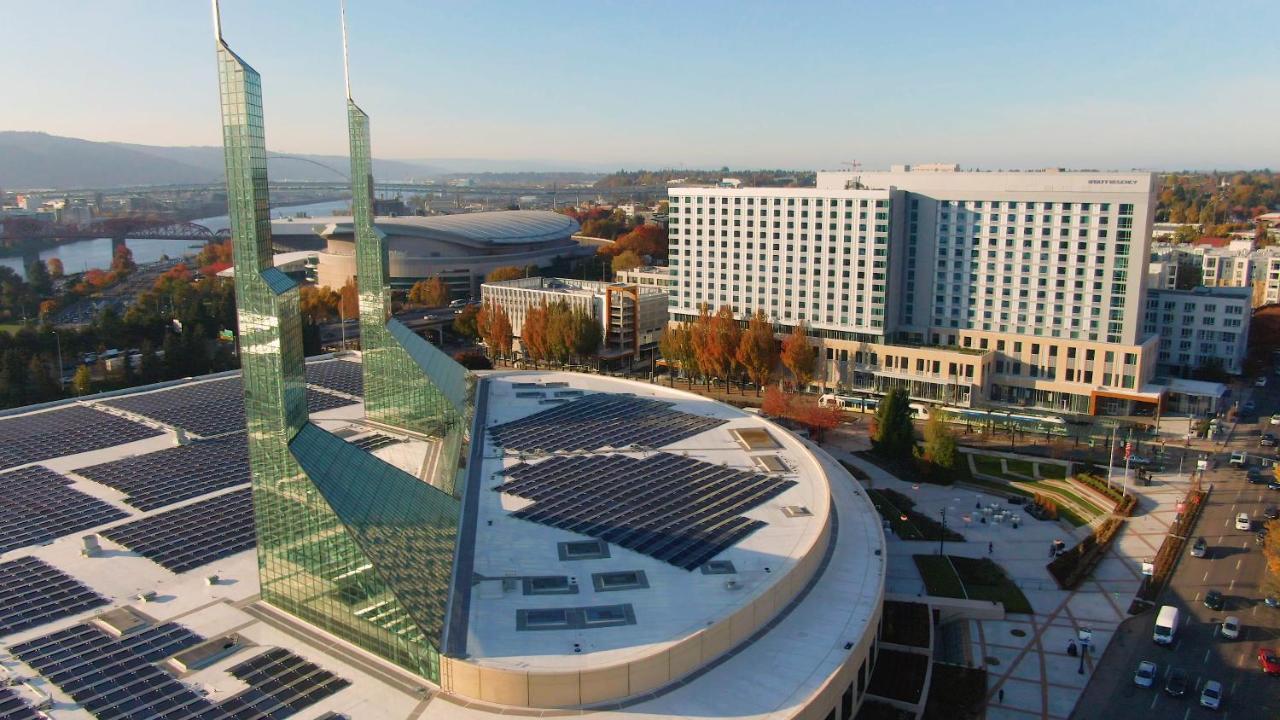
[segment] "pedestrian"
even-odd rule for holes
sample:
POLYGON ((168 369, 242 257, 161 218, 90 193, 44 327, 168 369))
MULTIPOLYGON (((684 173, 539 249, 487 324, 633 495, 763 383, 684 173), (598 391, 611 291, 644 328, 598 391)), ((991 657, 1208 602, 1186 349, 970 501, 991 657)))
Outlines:
POLYGON ((994 552, 994 546, 992 542, 989 542, 989 554, 993 554, 994 552))
POLYGON ((1003 704, 1004 694, 1004 689, 1000 688, 998 692, 998 699, 999 703, 1003 704))

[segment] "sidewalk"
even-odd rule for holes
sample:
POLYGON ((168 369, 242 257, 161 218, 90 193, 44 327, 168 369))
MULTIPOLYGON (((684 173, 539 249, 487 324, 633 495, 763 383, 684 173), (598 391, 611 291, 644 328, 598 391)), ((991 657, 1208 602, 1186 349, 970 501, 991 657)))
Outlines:
MULTIPOLYGON (((966 542, 945 542, 945 554, 993 558, 1025 593, 1035 613, 1010 615, 1004 621, 969 621, 969 662, 988 670, 988 719, 1067 718, 1092 672, 1094 661, 1111 640, 1139 586, 1141 561, 1154 555, 1173 517, 1175 500, 1186 490, 1186 480, 1158 474, 1150 487, 1135 488, 1140 498, 1138 513, 1127 523, 1105 559, 1081 587, 1071 592, 1059 590, 1046 568, 1050 543, 1058 538, 1070 545, 1087 535, 1088 528, 1071 528, 1066 522, 1041 522, 1026 516, 1017 530, 1007 524, 977 523, 974 504, 1005 503, 1006 497, 962 486, 945 487, 904 481, 851 453, 867 446, 865 435, 847 431, 831 434, 824 446, 835 457, 868 472, 874 487, 893 489, 915 499, 917 511, 938 519, 946 507, 948 526, 965 536, 966 542), (1092 645, 1080 675, 1081 658, 1067 655, 1068 641, 1075 638, 1078 628, 1092 629, 1092 645)), ((937 541, 904 541, 888 535, 887 592, 922 596, 925 586, 910 556, 939 553, 937 541)))

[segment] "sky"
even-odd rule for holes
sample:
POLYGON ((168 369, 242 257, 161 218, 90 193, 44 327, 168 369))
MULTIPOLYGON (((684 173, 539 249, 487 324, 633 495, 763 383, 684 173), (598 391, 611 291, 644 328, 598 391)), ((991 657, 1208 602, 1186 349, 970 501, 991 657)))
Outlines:
MULTIPOLYGON (((353 95, 372 118, 374 156, 403 159, 479 158, 587 169, 766 167, 831 169, 854 159, 870 170, 896 163, 955 162, 969 168, 1210 169, 1280 167, 1280 44, 1280 1, 976 2, 824 2, 540 0, 521 1, 347 0, 353 95)), ((210 4, 205 0, 0 0, 0 62, 7 75, 0 101, 0 130, 33 130, 80 138, 162 145, 213 145, 220 142, 210 4)), ((268 148, 276 152, 346 154, 338 0, 222 0, 223 33, 227 43, 263 75, 268 148)))

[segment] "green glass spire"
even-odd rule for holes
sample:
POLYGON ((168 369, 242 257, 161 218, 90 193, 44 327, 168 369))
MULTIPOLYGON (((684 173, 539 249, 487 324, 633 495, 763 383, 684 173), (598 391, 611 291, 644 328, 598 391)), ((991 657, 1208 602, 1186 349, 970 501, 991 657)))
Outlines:
MULTIPOLYGON (((214 0, 215 29, 229 209, 235 267, 237 308, 262 599, 352 643, 438 682, 440 646, 459 512, 457 499, 309 423, 297 284, 273 267, 260 75, 225 45, 214 0)), ((462 432, 456 421, 446 426, 442 437, 459 439, 433 444, 436 472, 453 479, 462 432)), ((436 393, 456 418, 465 417, 466 386, 463 372, 452 394, 436 393)))
MULTIPOLYGON (((356 260, 366 416, 371 421, 439 438, 440 452, 429 483, 459 498, 463 489, 458 464, 471 414, 473 388, 471 376, 462 366, 391 317, 388 254, 383 233, 373 224, 374 192, 368 115, 351 99, 348 74, 347 97, 356 260)), ((344 68, 346 34, 344 21, 344 68)))

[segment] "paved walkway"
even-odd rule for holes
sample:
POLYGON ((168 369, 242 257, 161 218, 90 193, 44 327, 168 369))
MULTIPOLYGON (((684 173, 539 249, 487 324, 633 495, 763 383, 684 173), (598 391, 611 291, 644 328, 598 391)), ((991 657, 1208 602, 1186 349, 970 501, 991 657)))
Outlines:
MULTIPOLYGON (((1095 658, 1106 648, 1140 584, 1140 562, 1154 556, 1174 516, 1174 504, 1187 490, 1186 476, 1157 475, 1150 487, 1139 487, 1139 511, 1128 523, 1092 577, 1072 593, 1060 590, 1046 569, 1051 541, 1061 539, 1070 546, 1088 533, 1086 528, 1073 528, 1065 522, 1041 522, 1025 516, 1017 530, 1007 524, 978 523, 974 504, 1004 503, 1007 498, 961 486, 945 487, 903 481, 850 453, 867 447, 856 431, 833 434, 825 445, 830 453, 865 470, 873 479, 873 486, 892 488, 916 500, 916 510, 938 519, 946 507, 948 526, 964 535, 967 541, 945 543, 946 554, 994 558, 1021 588, 1033 607, 1034 615, 1009 615, 1005 621, 969 621, 969 661, 988 669, 988 719, 1067 718, 1088 680, 1095 658), (1093 645, 1080 673, 1081 658, 1067 655, 1067 646, 1079 628, 1091 628, 1093 645)), ((887 592, 922 595, 925 587, 910 555, 939 552, 937 542, 898 540, 890 535, 887 592)))

